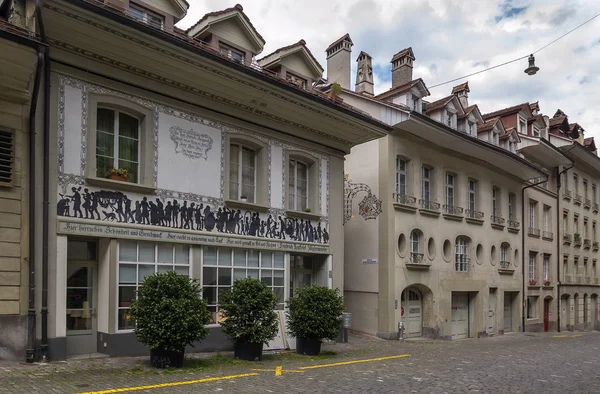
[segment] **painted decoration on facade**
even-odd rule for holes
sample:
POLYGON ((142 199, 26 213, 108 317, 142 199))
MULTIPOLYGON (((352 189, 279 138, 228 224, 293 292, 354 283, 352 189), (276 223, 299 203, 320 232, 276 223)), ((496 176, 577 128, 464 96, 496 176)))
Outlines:
POLYGON ((356 195, 361 192, 364 192, 368 194, 359 202, 359 213, 365 220, 376 219, 382 212, 382 201, 375 196, 368 185, 361 183, 354 183, 349 179, 349 175, 347 173, 344 177, 344 194, 345 198, 344 205, 344 224, 353 217, 352 211, 353 209, 353 201, 356 195))
POLYGON ((320 222, 314 223, 309 220, 290 218, 272 211, 266 214, 211 204, 191 202, 186 200, 153 198, 144 197, 134 198, 120 191, 104 190, 92 190, 78 186, 72 186, 69 193, 59 193, 60 197, 57 204, 57 215, 63 217, 79 218, 107 222, 130 223, 153 226, 222 233, 274 239, 329 244, 329 234, 326 226, 320 222))
POLYGON ((175 143, 175 152, 180 153, 192 159, 197 159, 202 158, 206 161, 208 158, 208 153, 212 148, 213 140, 209 135, 198 132, 192 129, 188 130, 177 126, 172 126, 169 131, 170 139, 175 143))

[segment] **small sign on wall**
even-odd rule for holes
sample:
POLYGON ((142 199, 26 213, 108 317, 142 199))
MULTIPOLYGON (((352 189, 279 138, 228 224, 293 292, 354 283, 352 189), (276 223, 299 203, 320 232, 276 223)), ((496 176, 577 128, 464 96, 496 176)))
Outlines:
POLYGON ((365 258, 367 259, 362 259, 362 264, 376 264, 378 263, 378 259, 376 258, 365 258))

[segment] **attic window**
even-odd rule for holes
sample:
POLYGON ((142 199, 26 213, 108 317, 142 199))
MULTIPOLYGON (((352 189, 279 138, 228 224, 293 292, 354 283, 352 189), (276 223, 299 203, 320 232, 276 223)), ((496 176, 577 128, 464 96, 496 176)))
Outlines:
POLYGON ((12 186, 14 179, 13 155, 14 147, 14 134, 12 131, 0 129, 0 186, 12 186))
POLYGON ((286 79, 287 81, 297 85, 298 86, 304 88, 306 88, 307 84, 307 80, 287 71, 286 73, 286 79))
POLYGON ((539 130, 537 128, 533 127, 533 136, 535 137, 539 137, 540 135, 539 130))
POLYGON ((137 20, 159 29, 163 29, 164 25, 164 17, 158 14, 152 12, 146 9, 130 3, 130 6, 128 12, 129 16, 130 16, 137 20))
POLYGON ((232 47, 222 43, 219 44, 219 49, 221 54, 228 57, 233 60, 239 62, 244 63, 244 53, 232 47))
POLYGON ((526 122, 522 119, 520 119, 519 123, 519 127, 520 133, 525 134, 527 134, 527 129, 526 122))

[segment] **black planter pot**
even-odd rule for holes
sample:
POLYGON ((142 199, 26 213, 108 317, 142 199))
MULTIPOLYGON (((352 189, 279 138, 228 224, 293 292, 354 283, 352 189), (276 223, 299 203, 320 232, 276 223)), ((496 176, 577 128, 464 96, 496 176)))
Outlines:
POLYGON ((296 345, 296 354, 309 355, 313 356, 319 354, 321 349, 321 340, 312 338, 297 338, 296 345))
POLYGON ((234 357, 241 360, 252 361, 262 361, 263 345, 262 343, 258 344, 254 343, 238 342, 234 342, 234 357))
POLYGON ((183 364, 185 350, 183 349, 180 351, 170 351, 162 349, 157 349, 150 352, 151 365, 156 368, 168 368, 170 367, 181 368, 183 364))

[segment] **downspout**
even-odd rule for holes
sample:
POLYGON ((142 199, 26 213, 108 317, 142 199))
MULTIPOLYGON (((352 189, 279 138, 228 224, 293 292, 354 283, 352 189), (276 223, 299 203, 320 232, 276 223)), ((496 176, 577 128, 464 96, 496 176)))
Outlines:
MULTIPOLYGON (((49 223, 49 162, 50 104, 50 82, 51 74, 49 54, 49 49, 47 46, 44 55, 44 92, 43 115, 43 154, 44 158, 43 171, 43 194, 42 217, 43 225, 42 248, 42 294, 41 317, 41 358, 43 362, 48 362, 48 269, 49 255, 48 251, 49 223)), ((47 38, 41 13, 41 0, 36 0, 36 6, 39 7, 38 21, 40 30, 40 37, 43 44, 48 44, 47 38)))
POLYGON ((526 189, 539 185, 548 181, 548 176, 546 176, 545 180, 526 186, 522 188, 521 198, 522 204, 522 221, 523 225, 522 238, 522 332, 525 332, 526 313, 525 302, 525 253, 525 202, 524 198, 526 189))
POLYGON ((560 171, 559 167, 557 167, 557 211, 556 215, 557 219, 557 223, 556 227, 557 231, 557 268, 556 266, 557 274, 557 281, 556 285, 557 289, 557 331, 561 333, 561 298, 560 287, 561 283, 560 278, 560 261, 562 258, 560 255, 560 246, 562 241, 560 239, 560 228, 561 214, 560 205, 561 197, 559 192, 562 185, 561 180, 562 174, 566 172, 570 169, 574 167, 574 163, 573 165, 560 171))
MULTIPOLYGON (((37 49, 37 63, 29 114, 29 189, 28 193, 29 205, 28 235, 29 239, 28 252, 29 289, 28 300, 27 334, 26 355, 26 360, 29 364, 35 361, 36 316, 35 293, 36 268, 35 265, 35 229, 36 211, 35 207, 36 193, 35 177, 36 171, 36 116, 39 93, 46 49, 44 45, 39 45, 37 49)), ((36 2, 35 15, 39 18, 41 11, 41 6, 39 2, 36 2)))

